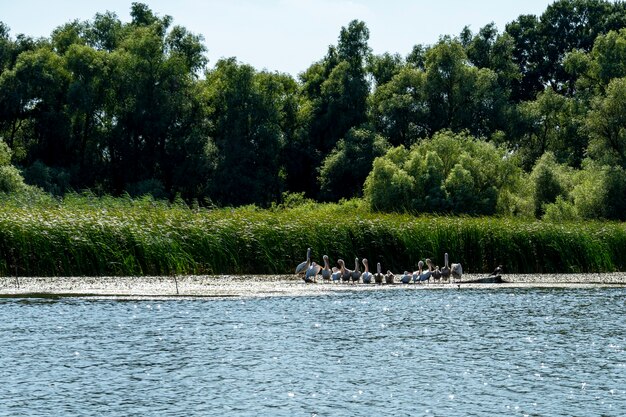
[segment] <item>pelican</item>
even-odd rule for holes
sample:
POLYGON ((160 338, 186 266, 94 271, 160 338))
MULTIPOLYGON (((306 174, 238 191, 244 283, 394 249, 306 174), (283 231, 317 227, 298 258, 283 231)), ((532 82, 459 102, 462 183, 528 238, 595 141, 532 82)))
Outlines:
POLYGON ((329 259, 327 255, 323 255, 324 265, 323 269, 321 271, 321 276, 322 274, 323 281, 330 281, 332 273, 332 271, 329 264, 329 259))
POLYGON ((342 273, 340 269, 336 267, 333 267, 332 270, 331 278, 333 282, 339 282, 342 276, 342 273))
POLYGON ((359 260, 357 256, 355 259, 355 268, 351 273, 351 277, 354 284, 354 282, 358 283, 361 276, 361 273, 359 269, 359 260))
POLYGON ((306 270, 304 278, 303 278, 306 283, 315 283, 317 275, 319 274, 322 268, 322 267, 315 262, 312 262, 308 268, 306 270))
POLYGON ((451 274, 454 281, 462 279, 461 278, 463 273, 462 266, 460 263, 452 263, 451 266, 451 274))
POLYGON ((404 284, 409 284, 412 278, 414 276, 407 271, 404 271, 404 273, 401 278, 401 282, 404 284))
POLYGON ((430 279, 432 272, 430 268, 431 268, 432 263, 430 259, 426 259, 426 263, 428 266, 428 268, 425 272, 423 269, 424 263, 423 261, 419 261, 418 266, 418 271, 414 272, 413 275, 413 281, 416 282, 427 281, 430 279))
POLYGON ((345 267, 345 262, 341 259, 337 261, 340 267, 339 269, 341 281, 344 282, 349 282, 351 277, 351 273, 352 271, 346 268, 345 267))
POLYGON ((451 274, 450 268, 448 265, 448 253, 444 253, 444 265, 441 269, 441 275, 442 279, 448 281, 450 277, 450 272, 451 274))
POLYGON ((383 275, 381 271, 381 265, 379 261, 377 264, 377 271, 374 275, 375 283, 378 284, 382 284, 383 280, 383 275))
POLYGON ((362 261, 362 262, 364 266, 364 271, 362 275, 361 275, 363 283, 366 284, 370 284, 373 274, 369 272, 368 261, 365 257, 362 261))
POLYGON ((432 273, 432 276, 434 280, 440 281, 442 276, 441 272, 438 265, 437 265, 432 273))
POLYGON ((395 282, 395 276, 389 269, 385 275, 385 283, 388 284, 394 284, 395 282))
POLYGON ((295 274, 299 274, 303 273, 307 270, 310 265, 311 259, 311 248, 307 248, 307 250, 306 261, 305 261, 301 263, 296 267, 295 274))

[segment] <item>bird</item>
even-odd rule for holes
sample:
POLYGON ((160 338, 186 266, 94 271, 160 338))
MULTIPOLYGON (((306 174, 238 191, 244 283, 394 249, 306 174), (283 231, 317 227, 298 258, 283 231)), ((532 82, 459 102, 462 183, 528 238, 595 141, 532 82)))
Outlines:
POLYGON ((404 284, 409 284, 412 278, 414 276, 407 271, 404 271, 404 273, 401 278, 401 282, 404 284))
POLYGON ((385 283, 388 284, 394 284, 395 282, 395 276, 389 269, 385 275, 385 283))
POLYGON ((322 268, 321 273, 323 281, 329 281, 331 280, 332 270, 330 269, 329 262, 329 258, 327 255, 323 255, 324 265, 323 270, 322 268))
POLYGON ((437 265, 432 273, 432 276, 434 280, 440 281, 442 275, 438 265, 437 265))
POLYGON ((448 265, 448 253, 444 253, 444 265, 441 269, 441 275, 442 279, 448 281, 450 277, 450 272, 451 274, 450 268, 448 265))
POLYGON ((310 266, 311 258, 311 249, 310 246, 307 250, 306 260, 298 265, 297 266, 295 272, 296 275, 303 273, 305 273, 309 266, 310 266))
POLYGON ((342 276, 342 272, 339 268, 335 267, 333 267, 332 270, 331 278, 333 282, 339 282, 342 276))
POLYGON ((370 284, 373 274, 369 272, 368 261, 365 257, 362 261, 362 262, 364 266, 364 271, 361 277, 364 284, 370 284))
POLYGON ((413 272, 413 278, 414 282, 418 282, 427 281, 430 279, 432 272, 430 268, 431 268, 432 263, 430 259, 426 259, 426 264, 430 267, 425 271, 423 270, 424 262, 419 260, 418 265, 418 271, 413 272))
POLYGON ((359 269, 359 260, 357 256, 355 259, 355 268, 351 273, 351 278, 353 283, 358 283, 361 276, 361 273, 359 269))
POLYGON ((381 271, 381 265, 379 261, 377 264, 377 271, 374 275, 374 279, 376 284, 382 284, 383 280, 383 275, 381 271))
POLYGON ((341 259, 340 259, 336 262, 338 262, 340 268, 339 269, 341 280, 343 282, 349 282, 351 277, 351 273, 352 271, 346 268, 345 267, 345 262, 341 259))
POLYGON ((497 276, 502 274, 503 272, 503 267, 502 265, 498 265, 495 269, 490 275, 491 276, 497 276))
POLYGON ((308 268, 306 270, 304 278, 305 283, 315 283, 317 275, 319 274, 322 268, 322 267, 315 262, 312 262, 308 268))
POLYGON ((461 263, 452 263, 451 266, 451 274, 454 281, 459 280, 461 279, 463 272, 461 263))

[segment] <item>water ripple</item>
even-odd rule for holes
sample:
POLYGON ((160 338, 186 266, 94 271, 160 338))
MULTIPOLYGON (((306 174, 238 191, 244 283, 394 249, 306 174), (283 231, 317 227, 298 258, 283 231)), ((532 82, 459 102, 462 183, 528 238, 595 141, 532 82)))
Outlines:
POLYGON ((446 291, 391 291, 347 293, 310 297, 239 300, 117 302, 100 300, 0 300, 0 415, 22 416, 45 415, 83 416, 100 415, 166 415, 171 416, 238 415, 434 415, 617 415, 626 408, 626 331, 622 318, 626 289, 525 289, 446 291))

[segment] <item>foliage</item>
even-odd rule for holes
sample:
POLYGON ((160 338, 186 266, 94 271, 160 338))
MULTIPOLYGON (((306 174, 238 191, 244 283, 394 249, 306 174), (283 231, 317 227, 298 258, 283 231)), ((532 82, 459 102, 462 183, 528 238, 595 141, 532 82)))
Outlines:
POLYGON ((381 156, 387 151, 388 145, 384 138, 366 129, 351 129, 344 138, 339 141, 336 148, 326 157, 320 170, 320 184, 323 197, 335 201, 345 198, 360 196, 365 179, 372 169, 372 165, 374 158, 381 156))
POLYGON ((365 198, 372 209, 384 211, 407 210, 419 212, 444 213, 495 214, 500 192, 515 183, 522 173, 512 160, 506 157, 505 152, 491 144, 476 139, 464 133, 460 134, 445 131, 437 134, 430 140, 426 140, 406 151, 403 147, 394 149, 375 161, 373 170, 368 177, 365 184, 365 198))
POLYGON ((64 200, 18 200, 4 197, 0 206, 0 274, 30 276, 107 275, 238 274, 293 273, 293 267, 302 261, 307 247, 313 248, 313 260, 319 261, 326 253, 334 266, 338 258, 366 257, 371 262, 381 262, 385 270, 399 271, 416 268, 417 262, 427 257, 442 265, 444 252, 470 272, 485 272, 502 263, 508 272, 540 273, 614 271, 626 268, 626 231, 623 224, 606 222, 555 222, 523 221, 510 218, 416 217, 404 214, 374 214, 353 200, 338 204, 319 204, 264 210, 249 205, 234 209, 191 209, 184 205, 166 203, 147 197, 141 199, 97 197, 87 194, 68 194, 64 200))
POLYGON ((297 77, 253 68, 232 58, 221 59, 209 69, 204 39, 140 2, 132 3, 128 23, 111 12, 98 13, 89 21, 74 20, 60 25, 47 38, 11 37, 9 27, 0 21, 0 137, 11 152, 10 161, 1 168, 2 191, 31 194, 21 179, 59 197, 75 190, 91 190, 98 194, 141 196, 147 194, 172 201, 179 198, 192 205, 211 207, 242 206, 279 207, 284 196, 302 195, 302 200, 336 201, 365 194, 368 207, 388 211, 513 215, 522 217, 622 219, 625 198, 622 187, 626 159, 625 130, 626 98, 626 3, 603 0, 556 0, 539 15, 523 15, 506 25, 502 33, 491 22, 474 33, 466 26, 457 37, 444 34, 432 45, 415 45, 406 58, 390 52, 374 55, 369 45, 370 31, 364 21, 353 20, 340 29, 336 43, 329 46, 326 54, 297 77))

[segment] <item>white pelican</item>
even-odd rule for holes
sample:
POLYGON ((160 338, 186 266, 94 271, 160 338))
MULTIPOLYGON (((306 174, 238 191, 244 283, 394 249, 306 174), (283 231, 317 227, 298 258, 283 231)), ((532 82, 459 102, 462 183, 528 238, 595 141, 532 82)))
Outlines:
POLYGON ((362 262, 364 266, 364 271, 361 277, 364 284, 370 284, 373 274, 369 272, 368 261, 365 257, 362 261, 362 262))
POLYGON ((307 252, 306 259, 305 261, 301 263, 296 267, 295 274, 305 273, 305 272, 308 268, 310 266, 311 258, 311 248, 307 248, 307 252))
POLYGON ((332 273, 332 271, 329 264, 329 259, 327 255, 323 255, 324 265, 323 269, 321 271, 321 276, 322 274, 323 281, 330 281, 332 273))

